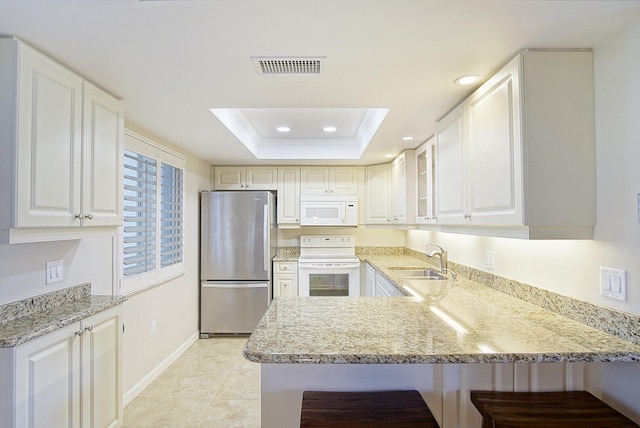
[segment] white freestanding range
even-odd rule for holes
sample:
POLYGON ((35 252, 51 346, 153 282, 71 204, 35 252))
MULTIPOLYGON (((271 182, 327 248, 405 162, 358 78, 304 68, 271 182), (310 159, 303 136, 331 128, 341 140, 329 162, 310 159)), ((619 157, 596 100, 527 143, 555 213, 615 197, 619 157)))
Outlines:
POLYGON ((355 255, 355 238, 351 235, 302 235, 300 239, 300 257, 298 263, 299 285, 299 296, 343 296, 356 297, 360 295, 360 261, 355 255))

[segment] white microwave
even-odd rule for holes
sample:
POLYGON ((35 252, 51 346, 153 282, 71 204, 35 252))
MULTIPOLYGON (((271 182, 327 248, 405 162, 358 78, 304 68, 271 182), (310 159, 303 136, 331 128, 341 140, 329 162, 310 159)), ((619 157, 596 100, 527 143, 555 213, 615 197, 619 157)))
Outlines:
POLYGON ((357 226, 358 222, 358 205, 357 196, 329 196, 301 195, 300 206, 300 226, 357 226))

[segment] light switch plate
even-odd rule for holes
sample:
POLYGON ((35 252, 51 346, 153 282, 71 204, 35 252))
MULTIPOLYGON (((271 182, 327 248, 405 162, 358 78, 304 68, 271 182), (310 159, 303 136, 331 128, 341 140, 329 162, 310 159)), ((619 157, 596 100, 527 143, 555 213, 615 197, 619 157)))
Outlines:
POLYGON ((45 269, 46 281, 46 285, 52 284, 58 282, 62 280, 64 276, 63 267, 63 260, 54 261, 46 262, 45 269))
POLYGON ((495 253, 494 251, 486 250, 485 253, 485 267, 488 269, 495 269, 495 253))
POLYGON ((601 295, 624 301, 626 301, 626 271, 624 270, 602 267, 600 269, 600 279, 601 295))

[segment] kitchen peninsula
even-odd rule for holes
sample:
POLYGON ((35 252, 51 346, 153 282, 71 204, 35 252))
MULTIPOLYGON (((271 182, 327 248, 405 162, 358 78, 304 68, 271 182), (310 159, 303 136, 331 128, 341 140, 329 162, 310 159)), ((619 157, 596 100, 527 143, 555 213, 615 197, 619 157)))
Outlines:
POLYGON ((262 364, 262 427, 298 426, 302 390, 344 390, 418 389, 441 426, 480 426, 480 417, 470 403, 468 391, 474 389, 527 390, 587 389, 598 395, 599 364, 640 362, 640 346, 467 279, 429 282, 394 277, 388 267, 417 264, 423 261, 405 257, 373 257, 366 260, 408 295, 406 286, 412 290, 411 297, 385 298, 288 297, 275 300, 246 345, 245 358, 262 364))

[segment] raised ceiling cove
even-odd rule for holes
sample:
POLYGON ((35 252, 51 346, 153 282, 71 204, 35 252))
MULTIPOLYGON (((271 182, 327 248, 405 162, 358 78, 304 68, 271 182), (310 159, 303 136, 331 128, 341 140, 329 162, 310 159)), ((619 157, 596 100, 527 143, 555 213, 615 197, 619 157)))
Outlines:
POLYGON ((257 159, 285 160, 294 159, 359 159, 388 113, 389 108, 229 108, 211 108, 211 112, 219 119, 240 142, 246 146, 257 159), (281 133, 276 130, 279 125, 290 128, 289 132, 281 133), (333 133, 322 130, 328 126, 337 128, 333 133))

